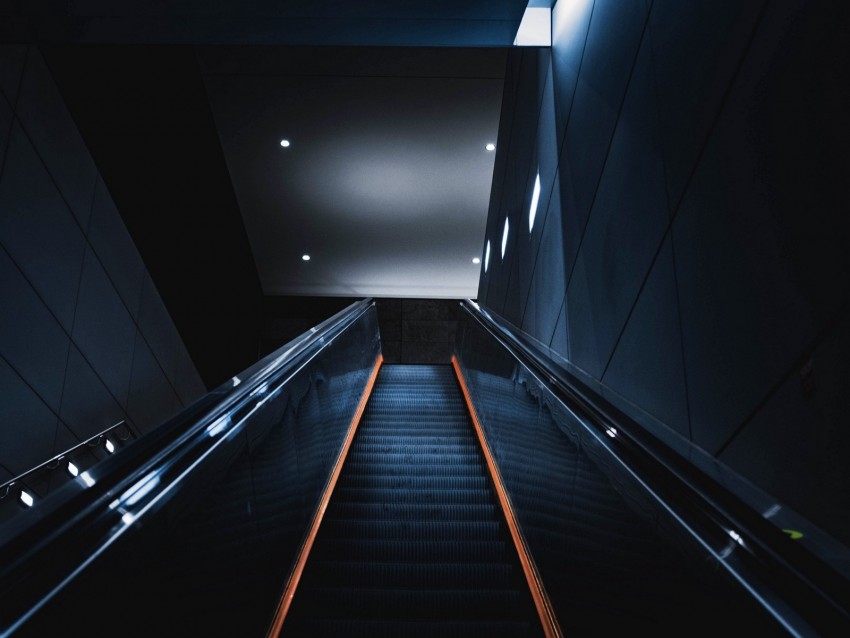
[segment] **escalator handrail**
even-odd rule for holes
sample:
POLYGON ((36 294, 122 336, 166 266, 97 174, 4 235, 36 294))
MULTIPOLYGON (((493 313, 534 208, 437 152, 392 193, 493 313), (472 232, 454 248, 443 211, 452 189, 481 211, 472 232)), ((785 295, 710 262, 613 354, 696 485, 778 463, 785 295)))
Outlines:
POLYGON ((710 549, 767 610, 792 633, 805 634, 813 626, 850 629, 850 582, 823 558, 797 543, 734 492, 662 441, 554 360, 507 322, 469 299, 460 306, 517 361, 530 370, 547 389, 576 416, 583 427, 591 429, 610 452, 658 496, 663 495, 662 505, 673 514, 704 547, 710 549), (715 551, 724 542, 727 551, 715 551))
POLYGON ((237 421, 244 419, 270 396, 280 391, 293 375, 359 320, 375 304, 370 298, 354 303, 280 348, 213 390, 171 419, 46 497, 41 503, 0 527, 0 612, 0 638, 10 635, 26 620, 67 584, 148 510, 145 504, 157 503, 160 496, 175 486, 175 481, 152 481, 150 477, 169 476, 181 480, 209 454, 233 434, 237 421), (118 505, 134 505, 134 514, 118 505), (43 573, 33 586, 33 573, 43 573), (24 587, 18 587, 22 579, 28 579, 24 587))

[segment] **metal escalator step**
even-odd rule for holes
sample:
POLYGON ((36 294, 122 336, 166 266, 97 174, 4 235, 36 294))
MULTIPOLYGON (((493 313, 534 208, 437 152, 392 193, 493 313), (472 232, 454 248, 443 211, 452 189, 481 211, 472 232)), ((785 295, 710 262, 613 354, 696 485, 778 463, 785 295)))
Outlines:
POLYGON ((372 488, 354 488, 337 486, 334 496, 339 502, 350 503, 368 503, 449 504, 463 505, 474 504, 486 504, 492 502, 491 493, 485 488, 464 489, 460 488, 448 489, 438 489, 396 488, 392 489, 372 488))
POLYGON ((455 587, 510 587, 514 586, 515 568, 509 563, 490 562, 474 563, 467 562, 419 563, 334 561, 323 560, 312 563, 309 576, 320 581, 336 580, 341 583, 354 583, 366 587, 432 587, 445 589, 455 587))
POLYGON ((457 542, 500 541, 499 521, 418 521, 420 522, 352 519, 330 519, 323 522, 328 534, 337 538, 358 539, 376 539, 418 541, 450 541, 457 542))
POLYGON ((464 476, 450 477, 426 475, 422 476, 388 476, 383 474, 367 475, 351 475, 342 477, 336 489, 343 487, 351 488, 406 489, 438 489, 442 490, 455 489, 488 489, 488 484, 485 476, 464 476))
POLYGON ((369 619, 427 619, 433 617, 434 609, 440 609, 441 618, 447 620, 464 620, 485 619, 489 620, 510 619, 521 601, 520 593, 510 589, 482 589, 474 588, 452 589, 423 589, 356 587, 337 587, 333 588, 309 588, 303 593, 314 602, 324 618, 369 619))
POLYGON ((447 454, 431 455, 411 453, 405 454, 395 454, 391 453, 383 454, 361 452, 353 449, 350 456, 352 463, 379 464, 385 466, 414 464, 424 466, 438 466, 447 465, 454 466, 467 464, 468 465, 477 466, 481 463, 477 454, 447 454))
POLYGON ((371 518, 377 520, 453 520, 457 521, 472 520, 489 520, 497 516, 498 510, 496 504, 467 505, 407 504, 346 503, 331 503, 327 512, 342 518, 371 518))
POLYGON ((337 560, 350 559, 407 562, 457 562, 462 561, 475 562, 492 561, 501 562, 505 556, 506 547, 504 541, 483 541, 467 542, 434 540, 416 541, 385 539, 362 539, 329 538, 323 539, 322 556, 337 560))

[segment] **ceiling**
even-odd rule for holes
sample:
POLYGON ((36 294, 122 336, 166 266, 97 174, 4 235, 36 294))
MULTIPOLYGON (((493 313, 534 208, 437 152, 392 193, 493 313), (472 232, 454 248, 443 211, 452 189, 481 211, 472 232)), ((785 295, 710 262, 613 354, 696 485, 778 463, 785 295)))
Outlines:
POLYGON ((211 383, 253 362, 263 319, 263 297, 283 295, 379 296, 437 298, 476 297, 479 268, 471 259, 481 252, 495 154, 483 150, 486 142, 496 141, 505 69, 527 0, 364 0, 360 2, 273 0, 182 0, 58 3, 47 0, 26 0, 0 22, 0 40, 37 43, 112 196, 190 352, 211 383), (293 143, 284 151, 278 143, 285 136, 293 143))
POLYGON ((204 81, 219 137, 264 294, 281 295, 446 298, 476 297, 480 266, 472 262, 482 249, 495 154, 484 149, 497 138, 506 55, 503 49, 250 48, 199 49, 204 81), (284 137, 291 143, 287 149, 279 145, 284 137))
MULTIPOLYGON (((139 175, 138 153, 103 137, 104 103, 114 102, 107 110, 138 116, 110 121, 110 137, 124 136, 134 150, 154 136, 160 153, 172 153, 182 140, 162 137, 157 132, 179 128, 158 105, 156 123, 145 140, 137 139, 138 122, 151 116, 133 110, 133 103, 146 103, 180 83, 174 68, 184 75, 182 83, 203 86, 203 97, 194 94, 195 110, 212 114, 212 130, 230 182, 223 199, 236 199, 237 217, 247 235, 253 267, 263 295, 475 298, 480 267, 471 260, 481 253, 495 156, 484 145, 496 142, 507 54, 525 10, 527 0, 365 0, 355 3, 321 0, 305 4, 294 0, 115 2, 88 0, 60 6, 46 0, 31 0, 21 4, 0 30, 2 38, 43 41, 50 64, 76 118, 90 124, 80 126, 112 193, 134 236, 145 233, 132 210, 141 195, 122 190, 135 182, 125 174, 139 175), (138 85, 125 86, 132 73, 141 77, 138 85), (288 150, 278 144, 284 136, 292 141, 288 150), (129 61, 125 68, 112 62, 112 57, 129 61), (174 65, 161 65, 164 56, 176 59, 174 65), (108 90, 116 82, 123 90, 108 90)), ((160 200, 174 200, 174 185, 163 174, 149 176, 167 185, 147 182, 146 189, 161 190, 160 200)), ((151 236, 163 237, 168 231, 162 228, 151 236)), ((221 166, 209 173, 220 179, 221 166)))

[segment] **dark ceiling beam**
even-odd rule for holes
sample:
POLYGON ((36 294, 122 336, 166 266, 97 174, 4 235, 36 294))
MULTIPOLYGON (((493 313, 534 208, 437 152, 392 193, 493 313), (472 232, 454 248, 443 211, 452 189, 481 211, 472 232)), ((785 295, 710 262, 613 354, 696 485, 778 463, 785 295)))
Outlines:
POLYGON ((384 0, 359 0, 353 3, 334 0, 274 0, 199 2, 191 0, 172 0, 168 2, 88 2, 77 8, 74 3, 59 3, 48 0, 28 0, 9 13, 10 21, 5 28, 19 33, 39 42, 155 44, 208 44, 378 46, 415 46, 488 47, 511 46, 528 0, 411 0, 389 3, 384 0))

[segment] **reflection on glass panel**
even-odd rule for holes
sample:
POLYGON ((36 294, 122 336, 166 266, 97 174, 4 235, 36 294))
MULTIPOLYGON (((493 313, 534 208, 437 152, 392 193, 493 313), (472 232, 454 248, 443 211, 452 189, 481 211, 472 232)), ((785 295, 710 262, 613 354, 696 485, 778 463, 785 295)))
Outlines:
POLYGON ((596 435, 581 427, 576 417, 466 313, 461 313, 457 351, 482 426, 503 478, 528 546, 566 636, 651 635, 784 635, 776 623, 684 532, 605 451, 596 435))
POLYGON ((264 636, 354 412, 381 348, 374 305, 348 329, 290 376, 271 379, 251 394, 252 403, 235 417, 217 420, 198 434, 201 439, 220 441, 143 517, 127 516, 128 531, 27 624, 23 635, 152 636, 264 636))

